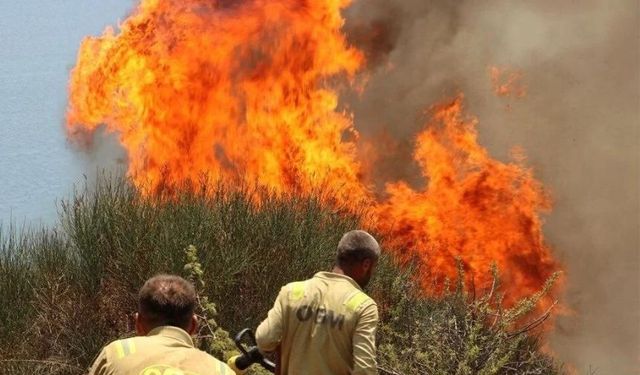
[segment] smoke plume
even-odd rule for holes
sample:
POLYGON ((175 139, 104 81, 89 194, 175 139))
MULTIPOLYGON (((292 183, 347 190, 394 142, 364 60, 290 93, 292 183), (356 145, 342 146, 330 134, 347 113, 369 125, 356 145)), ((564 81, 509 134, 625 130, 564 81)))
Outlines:
POLYGON ((394 158, 375 164, 371 174, 422 183, 413 169, 405 167, 411 159, 412 143, 424 109, 435 102, 460 91, 465 93, 470 113, 478 116, 481 143, 500 159, 507 159, 512 146, 523 146, 536 174, 552 192, 556 205, 545 226, 548 240, 566 266, 568 284, 564 302, 574 313, 559 319, 551 346, 561 359, 574 365, 580 373, 629 374, 640 369, 640 298, 638 290, 639 252, 639 125, 640 92, 638 32, 640 9, 635 1, 603 1, 561 2, 546 0, 532 2, 515 2, 503 0, 485 2, 433 0, 370 0, 356 2, 348 9, 346 29, 352 43, 364 51, 368 59, 368 81, 366 91, 343 98, 343 104, 353 111, 357 128, 365 139, 394 139, 384 144, 394 148, 394 158), (489 69, 493 66, 519 70, 528 93, 524 98, 495 95, 489 69))

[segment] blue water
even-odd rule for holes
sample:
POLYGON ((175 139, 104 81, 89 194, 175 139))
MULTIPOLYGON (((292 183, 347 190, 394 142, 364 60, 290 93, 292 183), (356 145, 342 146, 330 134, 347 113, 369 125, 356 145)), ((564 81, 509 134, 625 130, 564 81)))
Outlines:
POLYGON ((6 225, 11 221, 18 223, 53 223, 56 217, 56 201, 69 195, 75 184, 82 184, 85 175, 103 167, 108 168, 116 163, 114 153, 105 152, 89 155, 83 154, 67 143, 63 125, 64 115, 67 99, 67 80, 82 38, 87 35, 98 35, 109 24, 115 25, 126 16, 133 4, 133 0, 34 0, 18 1, 0 0, 0 224, 6 225))

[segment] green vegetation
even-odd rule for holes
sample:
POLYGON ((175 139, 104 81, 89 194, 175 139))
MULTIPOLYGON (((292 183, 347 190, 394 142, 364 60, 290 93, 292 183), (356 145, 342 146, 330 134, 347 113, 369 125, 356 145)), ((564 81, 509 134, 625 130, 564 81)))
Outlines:
MULTIPOLYGON (((11 227, 0 231, 0 374, 83 374, 103 345, 115 339, 133 334, 132 318, 137 290, 148 277, 160 272, 181 274, 192 279, 200 291, 203 322, 199 346, 219 357, 228 356, 232 350, 227 332, 236 332, 245 327, 255 327, 266 314, 281 286, 290 281, 303 279, 331 267, 335 247, 342 233, 358 226, 358 217, 325 209, 314 197, 274 197, 266 192, 243 188, 205 187, 170 200, 161 195, 151 198, 142 197, 125 180, 104 178, 92 189, 83 189, 61 204, 59 223, 54 228, 18 231, 11 227), (260 205, 252 204, 250 197, 260 196, 260 205)), ((381 374, 560 374, 562 369, 538 349, 538 340, 528 332, 518 332, 514 325, 534 306, 536 296, 512 310, 500 311, 498 292, 490 298, 473 299, 458 285, 439 298, 429 298, 420 294, 411 277, 411 266, 399 268, 385 256, 369 292, 379 303, 382 321, 379 333, 381 374)))

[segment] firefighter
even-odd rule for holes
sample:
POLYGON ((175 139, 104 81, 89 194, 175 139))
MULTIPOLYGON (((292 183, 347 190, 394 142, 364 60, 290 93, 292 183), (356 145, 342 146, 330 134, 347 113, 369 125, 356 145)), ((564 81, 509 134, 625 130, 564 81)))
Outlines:
POLYGON ((158 275, 148 280, 138 293, 138 311, 135 317, 135 325, 138 336, 113 342, 106 346, 95 361, 89 373, 91 375, 233 375, 234 373, 227 365, 206 353, 195 348, 191 336, 197 329, 197 319, 194 313, 196 302, 196 293, 192 284, 180 277, 168 275, 158 275))
POLYGON ((335 266, 331 272, 319 272, 306 281, 294 282, 283 287, 267 317, 257 328, 256 337, 258 348, 265 353, 279 351, 279 373, 283 375, 327 375, 362 375, 377 374, 375 336, 378 320, 378 312, 376 302, 364 293, 363 289, 368 283, 376 266, 380 253, 380 247, 375 239, 366 231, 357 230, 345 233, 338 245, 335 266))

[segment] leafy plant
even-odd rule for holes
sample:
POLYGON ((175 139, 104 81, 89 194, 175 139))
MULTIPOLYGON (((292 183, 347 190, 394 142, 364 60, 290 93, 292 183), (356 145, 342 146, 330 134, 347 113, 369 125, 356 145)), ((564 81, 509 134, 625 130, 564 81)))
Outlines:
MULTIPOLYGON (((137 291, 146 279, 158 273, 186 274, 197 285, 200 301, 201 330, 198 345, 224 360, 233 350, 227 331, 236 332, 245 327, 255 327, 265 317, 281 286, 291 281, 309 278, 317 271, 331 269, 336 243, 343 233, 359 226, 359 217, 326 209, 316 196, 279 196, 244 186, 204 186, 187 189, 180 195, 143 196, 123 178, 102 177, 92 188, 84 187, 60 205, 59 223, 51 228, 17 230, 12 227, 0 230, 0 343, 0 374, 83 374, 103 346, 113 340, 135 334, 131 315, 135 311, 137 291)), ((475 299, 458 285, 437 298, 424 296, 413 279, 411 265, 397 266, 389 256, 382 259, 375 279, 369 290, 380 306, 381 322, 378 338, 381 372, 391 374, 557 374, 562 370, 539 349, 539 340, 523 325, 516 324, 540 298, 538 293, 511 310, 501 309, 499 293, 475 299)))

